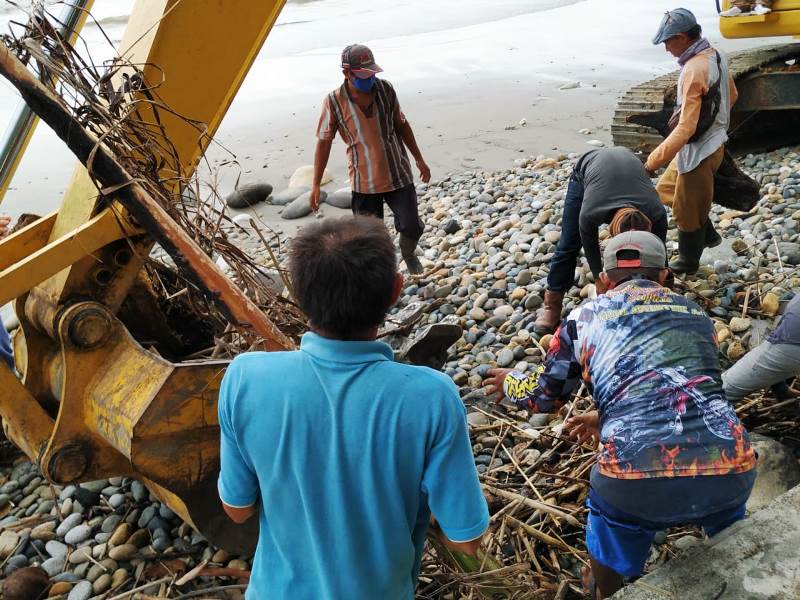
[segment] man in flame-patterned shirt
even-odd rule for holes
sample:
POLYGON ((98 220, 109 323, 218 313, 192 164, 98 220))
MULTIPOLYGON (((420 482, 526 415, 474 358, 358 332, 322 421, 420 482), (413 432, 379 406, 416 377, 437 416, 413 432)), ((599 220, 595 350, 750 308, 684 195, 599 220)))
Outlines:
POLYGON ((711 536, 745 516, 745 504, 754 484, 756 459, 747 434, 723 392, 716 337, 712 322, 698 305, 662 286, 668 274, 663 243, 650 232, 629 231, 612 238, 605 251, 602 278, 610 291, 574 309, 554 335, 545 361, 531 376, 499 368, 489 372, 488 389, 534 412, 552 412, 561 407, 582 379, 592 394, 598 410, 568 419, 565 429, 582 442, 595 438, 601 443, 600 457, 591 474, 591 487, 588 499, 587 542, 592 568, 584 579, 595 597, 607 598, 622 586, 623 578, 641 575, 656 531, 681 524, 698 524, 711 536))

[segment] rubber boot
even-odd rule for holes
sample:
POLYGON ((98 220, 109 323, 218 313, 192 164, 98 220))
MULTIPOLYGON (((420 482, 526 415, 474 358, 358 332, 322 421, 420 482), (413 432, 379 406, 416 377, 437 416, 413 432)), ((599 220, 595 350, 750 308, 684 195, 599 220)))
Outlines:
POLYGON ((401 233, 399 240, 399 244, 402 256, 410 273, 414 275, 422 274, 423 268, 415 253, 417 245, 417 241, 402 234, 401 233))
POLYGON ((704 246, 707 248, 713 248, 719 246, 722 242, 722 238, 716 230, 711 220, 712 219, 708 219, 704 226, 704 246))
POLYGON ((692 232, 678 231, 679 241, 679 256, 676 260, 672 261, 669 265, 673 272, 679 274, 690 274, 696 272, 699 266, 700 258, 704 249, 705 235, 705 229, 704 227, 692 232))
POLYGON ((544 297, 544 310, 541 315, 534 323, 534 332, 539 335, 552 334, 560 322, 562 313, 564 293, 546 290, 544 297))

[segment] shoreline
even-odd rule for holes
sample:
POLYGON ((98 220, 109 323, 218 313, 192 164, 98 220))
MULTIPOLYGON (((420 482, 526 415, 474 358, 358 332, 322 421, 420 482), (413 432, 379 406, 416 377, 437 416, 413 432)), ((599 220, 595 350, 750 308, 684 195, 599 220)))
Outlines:
MULTIPOLYGON (((228 169, 219 176, 223 193, 230 191, 238 174, 242 182, 267 181, 279 192, 297 167, 313 163, 314 135, 323 96, 342 82, 337 60, 341 48, 355 37, 372 47, 387 79, 393 83, 435 180, 465 169, 502 170, 515 159, 544 154, 582 152, 592 148, 585 143, 593 138, 610 144, 609 124, 618 98, 627 88, 677 68, 675 60, 649 40, 661 16, 661 6, 636 0, 572 0, 544 3, 551 8, 482 21, 482 8, 459 19, 454 28, 439 14, 432 26, 420 29, 411 16, 397 24, 392 35, 380 26, 380 11, 350 17, 352 27, 338 32, 324 16, 307 23, 276 27, 244 82, 216 136, 219 147, 212 146, 205 155, 212 167, 229 158, 228 150, 238 159, 242 170, 228 169), (585 128, 593 132, 588 136, 578 133, 585 128), (580 87, 558 89, 578 82, 580 87)), ((22 211, 44 214, 58 207, 75 162, 51 131, 39 127, 1 208, 16 218, 22 211)), ((714 7, 697 7, 698 17, 712 42, 727 51, 776 42, 775 38, 760 40, 720 40, 714 7)), ((335 179, 326 189, 331 191, 348 185, 342 141, 335 141, 329 168, 335 179)), ((311 11, 334 10, 314 3, 286 5, 286 16, 311 11)))

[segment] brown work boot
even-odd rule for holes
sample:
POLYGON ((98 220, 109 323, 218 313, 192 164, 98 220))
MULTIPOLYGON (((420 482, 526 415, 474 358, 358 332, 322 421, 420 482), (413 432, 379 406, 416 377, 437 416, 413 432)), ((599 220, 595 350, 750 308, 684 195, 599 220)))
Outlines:
POLYGON ((534 323, 534 332, 539 335, 552 334, 560 322, 562 313, 564 293, 546 290, 544 297, 544 309, 541 315, 534 323))

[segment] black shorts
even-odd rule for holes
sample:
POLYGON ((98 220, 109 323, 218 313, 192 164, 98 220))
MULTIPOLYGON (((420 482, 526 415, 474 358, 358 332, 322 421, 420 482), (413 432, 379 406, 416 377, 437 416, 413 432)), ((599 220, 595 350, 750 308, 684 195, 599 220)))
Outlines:
POLYGON ((395 227, 398 232, 416 241, 422 236, 424 226, 419 217, 415 186, 411 184, 402 188, 389 192, 374 194, 352 193, 352 211, 354 215, 370 215, 383 219, 384 213, 383 208, 384 200, 393 213, 395 227))

